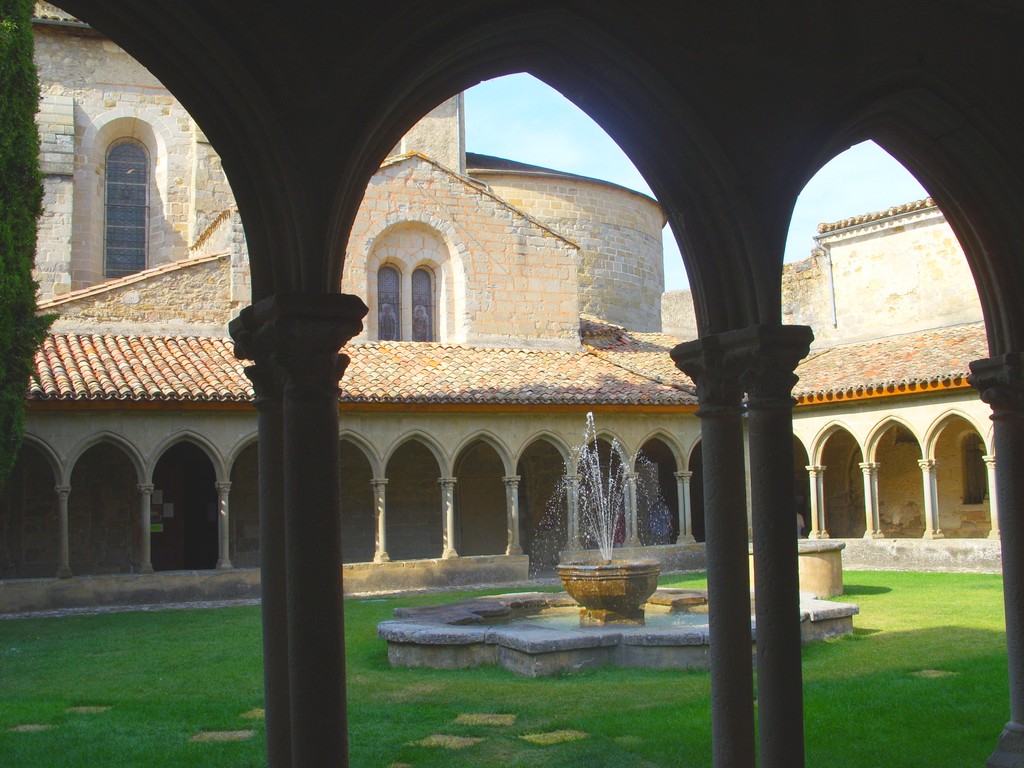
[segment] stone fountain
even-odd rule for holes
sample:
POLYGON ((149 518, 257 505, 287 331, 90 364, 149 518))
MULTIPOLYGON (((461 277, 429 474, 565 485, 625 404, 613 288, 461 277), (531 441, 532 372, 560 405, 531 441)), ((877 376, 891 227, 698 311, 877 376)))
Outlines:
POLYGON ((588 413, 582 442, 572 450, 576 473, 573 479, 567 473, 562 482, 563 488, 575 495, 578 521, 582 534, 600 553, 600 560, 593 562, 573 562, 558 564, 557 571, 566 591, 580 606, 580 626, 601 626, 609 624, 643 625, 645 621, 644 604, 657 588, 660 571, 659 563, 652 560, 627 561, 613 558, 616 534, 624 529, 627 506, 630 502, 628 478, 630 465, 629 458, 616 439, 612 441, 608 461, 602 464, 598 446, 596 427, 593 414, 588 413))

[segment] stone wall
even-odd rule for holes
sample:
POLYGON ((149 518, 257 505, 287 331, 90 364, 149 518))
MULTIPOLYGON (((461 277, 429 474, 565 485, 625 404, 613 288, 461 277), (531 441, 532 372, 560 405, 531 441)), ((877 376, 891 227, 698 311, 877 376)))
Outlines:
POLYGON ((493 192, 569 238, 580 246, 579 279, 579 311, 634 330, 661 331, 661 299, 664 288, 662 229, 666 221, 660 207, 655 201, 641 194, 606 182, 553 173, 472 169, 473 176, 487 183, 493 192))
POLYGON ((81 332, 138 333, 142 329, 149 333, 197 334, 202 333, 224 335, 231 316, 230 293, 231 270, 227 255, 214 255, 177 264, 110 282, 101 287, 81 290, 54 301, 40 303, 42 311, 56 311, 60 313, 53 330, 73 330, 81 332))
POLYGON ((341 291, 362 296, 371 308, 365 331, 357 340, 376 339, 376 272, 384 263, 396 267, 403 277, 404 296, 408 296, 408 281, 415 267, 424 266, 434 274, 439 340, 450 343, 572 347, 579 345, 578 316, 577 247, 457 175, 420 156, 413 156, 388 163, 370 181, 350 238, 341 291))
POLYGON ((458 94, 439 105, 425 115, 403 138, 395 148, 393 154, 420 153, 436 160, 449 169, 462 174, 465 168, 465 140, 464 95, 458 94))

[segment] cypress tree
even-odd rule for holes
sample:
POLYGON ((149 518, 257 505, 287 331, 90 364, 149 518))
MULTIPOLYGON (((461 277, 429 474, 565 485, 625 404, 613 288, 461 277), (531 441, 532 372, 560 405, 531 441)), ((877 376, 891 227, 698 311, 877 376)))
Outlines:
POLYGON ((32 277, 36 242, 37 220, 42 210, 42 185, 39 167, 39 139, 34 119, 38 107, 39 89, 33 57, 32 0, 0 0, 0 487, 5 484, 17 457, 23 433, 26 404, 26 393, 35 352, 45 335, 52 319, 36 316, 36 284, 32 277))

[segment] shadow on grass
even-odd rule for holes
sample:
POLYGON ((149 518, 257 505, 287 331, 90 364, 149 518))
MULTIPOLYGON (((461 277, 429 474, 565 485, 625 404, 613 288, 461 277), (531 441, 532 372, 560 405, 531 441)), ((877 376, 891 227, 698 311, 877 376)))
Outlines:
POLYGON ((837 599, 861 595, 877 595, 889 593, 893 590, 889 587, 861 585, 844 583, 844 594, 837 599))

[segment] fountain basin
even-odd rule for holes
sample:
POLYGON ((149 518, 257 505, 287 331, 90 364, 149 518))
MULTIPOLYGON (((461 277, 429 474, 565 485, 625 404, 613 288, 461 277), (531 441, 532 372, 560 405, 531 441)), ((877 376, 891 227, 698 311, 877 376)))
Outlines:
MULTIPOLYGON (((574 620, 550 623, 540 619, 560 613, 574 616, 579 607, 567 593, 519 593, 488 596, 445 605, 395 609, 395 619, 378 623, 378 635, 387 642, 389 663, 393 666, 457 669, 495 663, 520 675, 535 677, 563 673, 606 665, 658 669, 708 669, 709 645, 705 591, 658 588, 646 604, 648 622, 646 626, 615 625, 580 627, 574 620), (661 617, 681 613, 690 614, 686 622, 661 624, 661 617)), ((800 608, 801 634, 804 643, 851 633, 858 605, 803 598, 800 608)), ((757 631, 751 619, 752 650, 757 631)))
POLYGON ((580 606, 580 626, 599 626, 609 624, 644 624, 644 604, 657 588, 660 566, 657 561, 649 560, 633 561, 611 560, 606 562, 588 563, 570 563, 557 565, 557 570, 565 590, 580 606))

